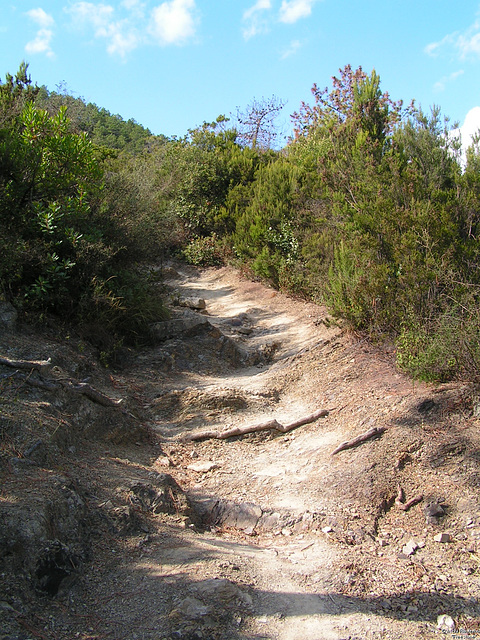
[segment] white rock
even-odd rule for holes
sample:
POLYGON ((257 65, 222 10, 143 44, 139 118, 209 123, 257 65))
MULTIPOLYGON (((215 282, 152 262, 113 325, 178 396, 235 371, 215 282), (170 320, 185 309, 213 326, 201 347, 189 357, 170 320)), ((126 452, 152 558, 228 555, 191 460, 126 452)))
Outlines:
POLYGON ((206 303, 204 299, 200 298, 186 298, 179 300, 179 305, 185 307, 195 310, 202 310, 206 309, 206 303))
POLYGON ((176 609, 182 614, 186 617, 192 619, 197 619, 207 615, 208 611, 208 607, 206 606, 202 602, 195 598, 191 597, 187 597, 179 603, 176 609))
POLYGON ((450 535, 450 534, 444 532, 442 533, 436 534, 434 537, 434 541, 441 543, 446 543, 451 541, 452 539, 450 535))
POLYGON ((438 616, 437 621, 437 628, 441 630, 451 631, 454 630, 455 626, 455 622, 454 621, 450 616, 446 614, 443 614, 438 616))
POLYGON ((415 540, 411 539, 404 545, 402 550, 404 554, 409 556, 414 554, 417 549, 418 549, 418 545, 415 541, 415 540))
POLYGON ((170 467, 172 464, 170 460, 167 456, 162 456, 164 455, 160 456, 155 460, 155 465, 158 465, 166 467, 170 467))
POLYGON ((219 465, 211 461, 205 460, 204 461, 200 460, 187 466, 188 469, 201 473, 205 473, 217 468, 219 465))

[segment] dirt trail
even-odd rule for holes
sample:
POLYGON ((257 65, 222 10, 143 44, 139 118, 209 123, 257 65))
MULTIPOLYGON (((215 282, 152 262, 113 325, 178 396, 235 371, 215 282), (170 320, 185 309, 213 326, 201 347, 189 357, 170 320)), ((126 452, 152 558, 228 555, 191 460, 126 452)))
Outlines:
POLYGON ((68 473, 88 486, 88 500, 117 524, 108 535, 100 519, 92 559, 74 584, 52 600, 44 597, 42 613, 30 621, 31 634, 2 636, 8 638, 168 640, 172 639, 319 640, 429 638, 452 637, 453 630, 479 638, 480 619, 479 594, 480 487, 478 414, 468 387, 456 384, 433 387, 412 383, 396 371, 391 356, 347 334, 331 322, 324 308, 282 295, 258 283, 252 283, 230 268, 198 270, 178 266, 166 272, 174 319, 158 330, 167 332, 157 347, 143 350, 110 377, 117 393, 134 397, 155 435, 156 444, 107 445, 71 459, 68 473), (184 441, 188 434, 275 419, 286 424, 324 407, 330 415, 284 435, 269 430, 227 440, 184 441), (189 507, 179 507, 182 497, 173 484, 166 491, 178 508, 171 516, 152 508, 145 514, 145 495, 137 487, 156 487, 166 472, 188 496, 189 507), (333 448, 375 426, 387 428, 383 436, 332 457, 333 448), (406 511, 394 503, 401 486, 407 500, 421 493, 424 499, 406 511), (440 532, 447 534, 446 543, 434 541, 440 532), (437 505, 434 517, 427 505, 437 505))

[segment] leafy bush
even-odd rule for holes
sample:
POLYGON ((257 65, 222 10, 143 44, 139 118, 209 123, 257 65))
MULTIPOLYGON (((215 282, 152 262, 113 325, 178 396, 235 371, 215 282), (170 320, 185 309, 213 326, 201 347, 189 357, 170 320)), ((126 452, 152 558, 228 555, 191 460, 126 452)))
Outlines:
POLYGON ((480 382, 480 313, 476 310, 466 315, 464 307, 451 310, 433 321, 430 326, 413 323, 404 326, 396 342, 396 356, 398 366, 414 378, 430 382, 444 382, 455 378, 467 380, 474 382, 480 382))
POLYGON ((224 263, 225 249, 222 245, 217 235, 215 233, 206 237, 197 237, 192 239, 187 246, 183 249, 182 254, 188 263, 197 266, 217 266, 224 263))
POLYGON ((162 316, 164 310, 145 278, 139 275, 136 265, 140 260, 153 256, 165 238, 165 226, 159 215, 155 220, 155 204, 124 179, 126 198, 118 198, 121 173, 115 181, 110 173, 105 172, 104 155, 98 152, 85 133, 74 133, 64 106, 52 113, 35 105, 36 94, 23 66, 15 78, 8 76, 6 83, 0 85, 0 236, 3 244, 0 260, 0 287, 7 296, 32 317, 52 312, 65 319, 79 323, 94 323, 115 334, 122 334, 132 341, 146 331, 149 322, 162 316))

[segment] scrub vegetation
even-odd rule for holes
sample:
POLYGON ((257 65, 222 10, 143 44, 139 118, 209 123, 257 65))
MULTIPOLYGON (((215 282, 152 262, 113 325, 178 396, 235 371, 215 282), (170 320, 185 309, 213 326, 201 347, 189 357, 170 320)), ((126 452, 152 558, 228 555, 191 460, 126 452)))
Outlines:
POLYGON ((192 130, 179 140, 156 136, 133 120, 127 121, 64 91, 51 92, 32 83, 25 63, 14 76, 7 74, 0 90, 0 294, 31 319, 39 321, 52 314, 83 329, 88 338, 108 333, 113 344, 147 341, 151 324, 165 315, 150 265, 159 264, 166 255, 179 254, 194 265, 236 264, 282 291, 327 304, 332 312, 375 340, 396 343, 397 364, 414 377, 431 382, 456 378, 477 382, 480 377, 480 149, 477 138, 464 154, 458 139, 437 106, 426 112, 417 106, 393 101, 381 87, 379 75, 345 66, 325 90, 313 85, 311 104, 302 104, 292 116, 293 136, 281 149, 270 148, 276 139, 275 117, 285 105, 277 97, 255 101, 232 122, 223 116, 192 130))

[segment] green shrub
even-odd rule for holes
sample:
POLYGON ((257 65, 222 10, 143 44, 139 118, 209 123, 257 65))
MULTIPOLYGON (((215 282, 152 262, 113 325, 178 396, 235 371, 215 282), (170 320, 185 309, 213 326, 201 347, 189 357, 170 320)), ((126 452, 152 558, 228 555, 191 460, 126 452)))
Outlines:
POLYGON ((190 264, 197 266, 217 266, 224 263, 225 250, 217 235, 214 233, 209 236, 203 237, 196 237, 191 240, 187 246, 183 249, 182 254, 186 261, 190 264))
POLYGON ((398 366, 414 378, 430 382, 444 382, 456 378, 476 382, 480 382, 480 313, 476 309, 472 312, 465 314, 466 308, 457 307, 435 319, 428 325, 413 322, 404 326, 396 342, 396 357, 398 366))

